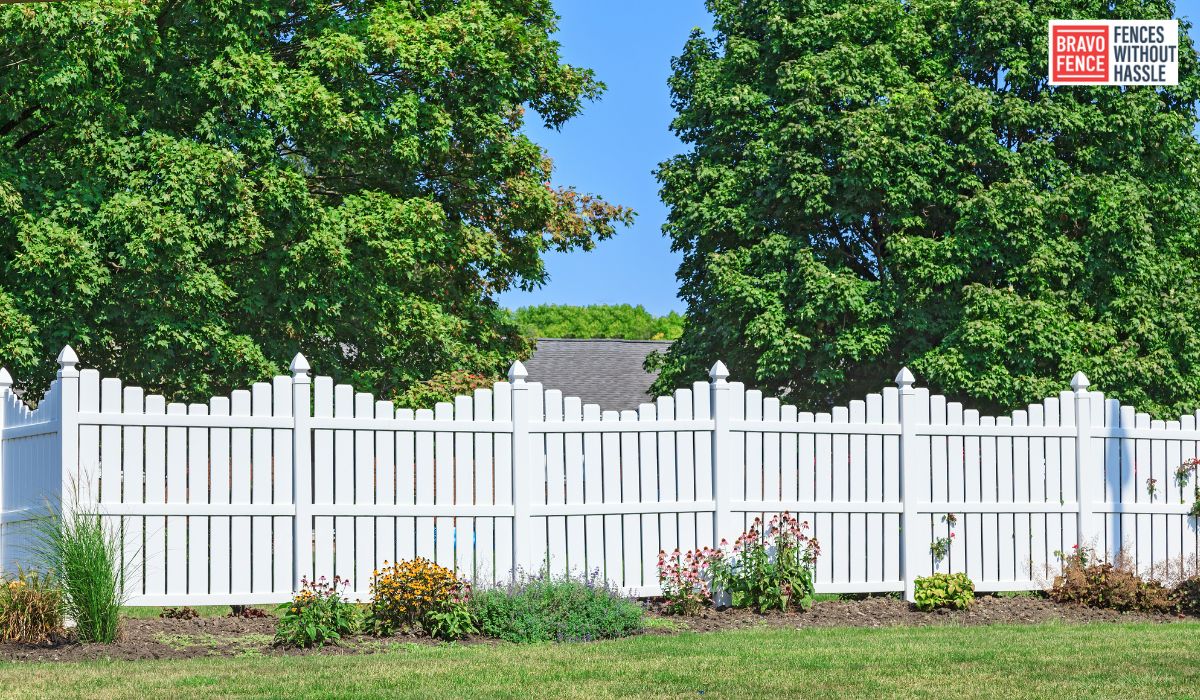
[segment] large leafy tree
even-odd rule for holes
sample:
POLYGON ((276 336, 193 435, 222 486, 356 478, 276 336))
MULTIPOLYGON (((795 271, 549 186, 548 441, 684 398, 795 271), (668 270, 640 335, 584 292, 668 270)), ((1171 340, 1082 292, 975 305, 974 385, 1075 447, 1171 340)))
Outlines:
POLYGON ((641 305, 634 306, 628 304, 579 306, 546 304, 520 308, 513 312, 513 318, 524 334, 532 338, 613 338, 637 340, 674 340, 680 337, 683 331, 683 317, 677 312, 671 311, 666 316, 655 317, 641 305))
POLYGON ((1064 389, 1073 371, 1084 370, 1097 387, 1159 415, 1200 406, 1200 192, 1197 187, 1200 148, 1194 136, 1200 87, 1196 55, 1182 22, 1178 87, 1050 87, 1047 83, 1047 21, 1052 18, 1171 18, 1174 5, 1162 0, 710 0, 716 35, 693 34, 674 66, 675 131, 690 149, 660 166, 662 193, 671 210, 666 230, 684 258, 679 271, 689 330, 666 357, 660 389, 701 375, 717 357, 725 360, 736 377, 817 405, 853 398, 884 385, 907 363, 928 386, 985 408, 1013 408, 1064 389))
POLYGON ((551 187, 548 155, 521 131, 529 108, 550 128, 564 124, 603 89, 590 71, 564 64, 552 35, 557 20, 548 0, 104 0, 0 8, 0 360, 30 389, 46 386, 58 347, 70 341, 87 364, 177 397, 201 397, 282 371, 295 351, 305 351, 316 370, 388 397, 400 395, 432 377, 452 371, 492 374, 529 347, 493 296, 507 288, 535 286, 544 280, 542 252, 589 247, 632 213, 569 188, 551 187))

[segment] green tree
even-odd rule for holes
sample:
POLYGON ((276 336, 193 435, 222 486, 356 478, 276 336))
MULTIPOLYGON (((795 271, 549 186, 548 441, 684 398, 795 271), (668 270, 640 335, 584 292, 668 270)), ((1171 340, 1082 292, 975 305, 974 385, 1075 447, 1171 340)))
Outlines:
POLYGON ((552 35, 557 19, 548 0, 106 0, 2 7, 0 13, 0 360, 27 389, 43 388, 53 375, 56 350, 70 341, 87 364, 178 398, 207 396, 283 371, 294 352, 303 350, 316 370, 385 396, 397 396, 433 377, 453 371, 494 375, 530 347, 493 298, 507 288, 530 288, 544 282, 543 251, 589 248, 631 218, 631 211, 550 183, 551 161, 521 130, 529 108, 549 127, 560 127, 603 89, 590 71, 564 64, 552 35))
POLYGON ((1051 87, 1047 85, 1047 21, 1052 18, 1171 18, 1175 9, 1169 1, 1015 0, 710 0, 716 35, 693 34, 673 67, 674 129, 690 150, 662 164, 658 173, 670 212, 665 229, 684 258, 679 271, 689 331, 664 359, 659 390, 702 376, 715 359, 725 359, 735 378, 818 405, 842 401, 885 386, 905 364, 930 388, 990 409, 1014 408, 1064 389, 1073 371, 1084 370, 1098 389, 1164 416, 1200 406, 1200 302, 1197 257, 1200 198, 1197 187, 1197 57, 1182 21, 1178 87, 1051 87))
POLYGON ((520 308, 512 313, 513 320, 528 338, 614 338, 640 340, 675 340, 683 334, 683 317, 678 313, 673 311, 662 317, 655 317, 641 305, 597 305, 579 306, 547 304, 520 308))

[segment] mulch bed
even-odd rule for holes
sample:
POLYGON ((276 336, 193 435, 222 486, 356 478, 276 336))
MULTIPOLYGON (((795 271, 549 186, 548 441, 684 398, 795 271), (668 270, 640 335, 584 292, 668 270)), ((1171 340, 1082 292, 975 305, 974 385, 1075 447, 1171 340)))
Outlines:
POLYGON ((967 611, 938 610, 931 612, 921 612, 899 598, 878 596, 852 600, 818 601, 809 612, 759 614, 743 609, 706 609, 700 615, 692 617, 664 616, 652 611, 653 616, 663 618, 689 630, 703 632, 766 626, 780 628, 871 627, 945 625, 1029 624, 1049 622, 1080 623, 1143 622, 1167 623, 1196 618, 1173 615, 1159 615, 1121 612, 1055 603, 1045 598, 1032 596, 1002 597, 984 595, 976 598, 975 604, 967 611))
MULTIPOLYGON (((1127 613, 1057 604, 1040 597, 1004 597, 980 596, 969 611, 918 612, 900 598, 882 597, 817 602, 810 612, 760 615, 746 610, 707 610, 695 617, 664 616, 653 602, 648 605, 649 634, 673 634, 682 631, 704 632, 766 627, 779 628, 864 627, 947 625, 1027 624, 1054 621, 1069 623, 1155 622, 1170 623, 1193 618, 1177 616, 1127 613)), ((308 650, 276 648, 271 644, 276 622, 274 618, 209 617, 189 620, 167 619, 124 619, 121 639, 113 644, 80 644, 67 640, 42 647, 0 642, 0 661, 68 661, 118 659, 176 659, 212 656, 273 656, 319 654, 331 655, 375 653, 406 644, 438 644, 426 636, 402 635, 383 639, 366 636, 344 639, 340 645, 308 650)), ((458 644, 490 644, 496 641, 476 636, 458 644)))

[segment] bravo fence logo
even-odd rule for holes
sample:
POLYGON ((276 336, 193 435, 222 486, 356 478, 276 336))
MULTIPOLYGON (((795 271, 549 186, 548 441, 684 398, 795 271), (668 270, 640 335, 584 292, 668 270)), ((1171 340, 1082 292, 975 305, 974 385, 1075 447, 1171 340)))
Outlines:
POLYGON ((1049 76, 1051 85, 1178 85, 1178 20, 1051 20, 1049 24, 1049 76))

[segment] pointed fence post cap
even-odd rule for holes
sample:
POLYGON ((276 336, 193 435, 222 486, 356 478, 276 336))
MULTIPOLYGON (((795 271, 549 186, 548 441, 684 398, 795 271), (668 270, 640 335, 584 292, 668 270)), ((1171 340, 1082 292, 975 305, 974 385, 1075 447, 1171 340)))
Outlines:
POLYGON ((66 368, 75 366, 80 361, 76 353, 70 345, 65 345, 57 357, 57 361, 60 366, 66 368))
POLYGON ((523 364, 518 360, 512 364, 508 372, 509 381, 515 384, 522 384, 529 375, 527 370, 523 364))
POLYGON ((710 370, 710 378, 717 383, 724 383, 730 375, 730 373, 727 367, 722 361, 717 360, 710 370))
POLYGON ((293 375, 306 375, 310 372, 311 367, 304 355, 301 353, 297 353, 291 362, 289 368, 293 375))
POLYGON ((1070 385, 1077 393, 1085 391, 1090 386, 1090 382, 1085 374, 1081 372, 1076 372, 1071 381, 1070 385))
POLYGON ((899 388, 904 389, 912 387, 915 382, 915 377, 907 367, 903 367, 895 377, 895 381, 899 388))
POLYGON ((11 388, 13 381, 11 374, 4 368, 0 368, 0 392, 11 388))

